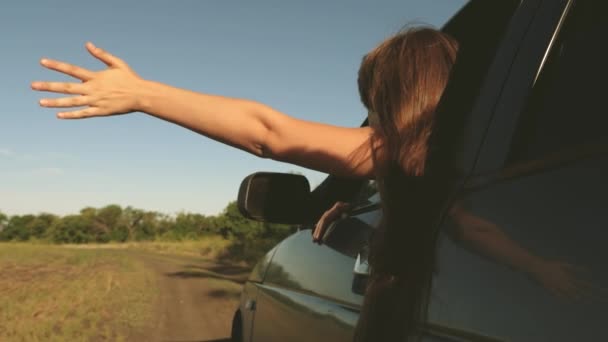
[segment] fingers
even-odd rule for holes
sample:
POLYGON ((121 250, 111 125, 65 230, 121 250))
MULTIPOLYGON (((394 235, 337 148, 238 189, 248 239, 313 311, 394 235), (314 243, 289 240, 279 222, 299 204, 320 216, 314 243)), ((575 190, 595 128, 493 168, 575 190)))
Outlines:
POLYGON ((348 203, 338 201, 328 210, 323 214, 315 226, 312 234, 313 236, 313 242, 321 244, 323 235, 324 235, 327 228, 331 223, 342 217, 344 213, 350 209, 350 204, 348 203))
POLYGON ((102 49, 97 47, 90 42, 89 41, 86 45, 87 50, 96 58, 103 62, 109 67, 127 67, 126 63, 119 58, 114 56, 102 49))
POLYGON ((40 105, 46 107, 57 108, 76 107, 89 105, 91 100, 89 96, 77 96, 73 97, 69 97, 50 99, 40 99, 40 105))
POLYGON ((345 214, 347 213, 350 208, 350 204, 349 203, 341 202, 336 202, 332 208, 327 211, 324 215, 325 216, 327 221, 334 221, 339 218, 345 218, 345 214))
POLYGON ((321 244, 322 242, 322 238, 329 224, 335 220, 334 216, 335 216, 335 207, 325 212, 321 217, 317 223, 314 230, 313 235, 313 242, 321 244))
POLYGON ((552 294, 558 298, 566 300, 582 300, 605 301, 606 297, 602 295, 602 290, 594 283, 587 279, 591 273, 588 268, 564 262, 555 262, 547 269, 548 273, 544 277, 540 279, 542 285, 549 290, 552 294))
POLYGON ((49 69, 57 71, 81 80, 86 81, 90 79, 94 76, 94 72, 74 65, 58 61, 47 59, 42 59, 40 62, 42 66, 43 66, 49 69))
POLYGON ((75 83, 59 82, 44 82, 38 81, 32 83, 31 86, 34 90, 51 92, 67 94, 80 94, 80 95, 84 94, 86 89, 84 84, 75 83))
POLYGON ((320 244, 322 243, 322 237, 326 226, 324 222, 319 222, 315 227, 313 233, 313 242, 320 244))
POLYGON ((577 265, 569 263, 562 263, 561 266, 567 270, 565 271, 567 271, 573 274, 585 275, 589 275, 591 273, 589 269, 585 266, 577 265))
POLYGON ((68 112, 61 112, 56 115, 60 119, 81 119, 99 116, 101 116, 104 114, 99 111, 99 109, 94 107, 90 107, 90 108, 68 112))
POLYGON ((330 211, 326 211, 321 217, 315 226, 314 230, 313 231, 313 242, 320 244, 322 243, 322 238, 325 232, 328 225, 332 220, 328 220, 330 215, 330 211))
POLYGON ((320 242, 321 231, 324 224, 323 223, 323 216, 322 216, 317 223, 313 229, 312 234, 313 242, 317 243, 321 243, 320 242))

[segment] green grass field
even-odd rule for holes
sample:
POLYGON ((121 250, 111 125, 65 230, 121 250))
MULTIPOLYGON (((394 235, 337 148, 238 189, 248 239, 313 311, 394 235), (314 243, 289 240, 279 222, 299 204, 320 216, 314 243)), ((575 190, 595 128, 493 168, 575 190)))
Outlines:
POLYGON ((210 236, 204 238, 191 240, 175 241, 156 241, 134 242, 130 242, 122 244, 114 244, 126 248, 164 254, 178 255, 195 256, 213 260, 221 256, 231 244, 231 242, 218 236, 210 236))
POLYGON ((104 340, 115 341, 128 340, 129 334, 146 328, 151 322, 153 308, 158 291, 153 274, 136 260, 118 250, 111 251, 91 248, 68 248, 59 246, 28 244, 7 243, 0 246, 0 341, 92 341, 104 340))

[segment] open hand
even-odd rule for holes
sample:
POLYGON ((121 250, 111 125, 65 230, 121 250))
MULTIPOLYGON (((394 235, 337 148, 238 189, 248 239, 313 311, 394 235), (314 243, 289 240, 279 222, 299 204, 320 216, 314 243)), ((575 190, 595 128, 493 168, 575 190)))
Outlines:
POLYGON ((86 47, 90 54, 106 64, 108 68, 104 70, 96 72, 66 63, 48 59, 42 59, 41 64, 45 67, 73 77, 80 80, 80 83, 71 82, 48 82, 36 81, 31 84, 32 89, 42 91, 74 95, 76 96, 51 99, 47 98, 40 100, 40 105, 44 107, 62 108, 85 107, 71 111, 57 113, 57 117, 64 119, 74 119, 122 114, 139 110, 139 106, 137 93, 141 88, 143 81, 124 61, 97 47, 87 42, 86 47))
POLYGON ((567 299, 580 299, 591 294, 591 284, 578 278, 577 273, 580 273, 581 268, 565 262, 548 260, 544 260, 533 267, 532 277, 554 296, 567 299))

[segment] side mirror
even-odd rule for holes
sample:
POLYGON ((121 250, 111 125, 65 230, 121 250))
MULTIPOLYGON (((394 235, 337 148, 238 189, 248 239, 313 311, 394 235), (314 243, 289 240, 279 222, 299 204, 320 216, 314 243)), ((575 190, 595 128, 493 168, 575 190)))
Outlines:
POLYGON ((299 224, 310 223, 311 219, 311 193, 309 183, 305 176, 294 174, 277 173, 267 172, 257 172, 246 177, 241 183, 237 201, 239 210, 242 215, 250 219, 266 222, 289 224, 299 224))

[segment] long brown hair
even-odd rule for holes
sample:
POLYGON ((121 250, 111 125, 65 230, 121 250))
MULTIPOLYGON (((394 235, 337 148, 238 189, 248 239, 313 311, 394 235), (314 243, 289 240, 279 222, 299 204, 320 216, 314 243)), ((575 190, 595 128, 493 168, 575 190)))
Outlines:
POLYGON ((427 169, 427 159, 429 152, 429 139, 433 133, 434 113, 447 81, 457 53, 457 42, 442 32, 429 28, 411 28, 389 38, 364 57, 358 76, 358 83, 361 100, 370 113, 370 125, 373 129, 372 148, 378 186, 383 204, 383 219, 373 237, 370 252, 370 263, 372 270, 369 280, 362 310, 355 333, 355 341, 362 342, 402 341, 419 336, 421 326, 426 319, 431 280, 435 263, 436 218, 440 203, 434 196, 433 180, 429 179, 427 169))

